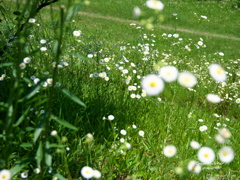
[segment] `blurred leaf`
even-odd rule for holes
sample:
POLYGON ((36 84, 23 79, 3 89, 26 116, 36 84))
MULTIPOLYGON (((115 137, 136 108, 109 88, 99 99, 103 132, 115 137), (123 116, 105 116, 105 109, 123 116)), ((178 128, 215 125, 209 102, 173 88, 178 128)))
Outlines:
POLYGON ((30 109, 30 107, 28 107, 28 108, 22 115, 18 120, 13 126, 15 127, 19 125, 20 125, 27 115, 30 109))
POLYGON ((67 52, 67 54, 78 57, 79 58, 83 60, 93 60, 82 55, 76 54, 78 53, 67 52))
POLYGON ((41 82, 39 82, 27 96, 25 97, 27 100, 34 96, 37 92, 38 94, 38 92, 41 87, 41 82))
POLYGON ((60 90, 73 101, 82 106, 86 107, 86 105, 76 96, 66 89, 64 88, 59 87, 60 90))
POLYGON ((51 118, 60 124, 70 129, 78 131, 77 130, 79 129, 68 122, 62 119, 60 119, 56 117, 53 117, 55 118, 51 118))
POLYGON ((2 12, 6 13, 6 11, 4 7, 0 5, 0 11, 4 11, 2 12))
POLYGON ((46 146, 45 157, 45 162, 48 167, 51 167, 52 163, 52 157, 50 149, 50 144, 47 140, 46 142, 46 146))
POLYGON ((48 147, 52 148, 65 148, 66 146, 67 145, 54 144, 50 144, 51 145, 48 147))
POLYGON ((36 129, 32 127, 26 127, 26 131, 32 131, 36 129))
POLYGON ((53 51, 56 55, 58 52, 59 41, 57 39, 54 43, 53 47, 53 51))
POLYGON ((34 146, 30 143, 23 143, 19 145, 21 146, 19 147, 25 148, 34 146))
POLYGON ((37 162, 37 167, 41 167, 40 166, 43 156, 42 142, 40 141, 38 149, 36 153, 36 157, 35 158, 37 162))
POLYGON ((34 143, 35 143, 43 130, 43 126, 45 122, 46 116, 45 114, 44 116, 42 116, 37 127, 36 128, 34 134, 34 140, 33 138, 34 143))
POLYGON ((14 64, 12 63, 2 63, 4 64, 0 64, 0 68, 4 67, 11 66, 14 64))
POLYGON ((10 168, 11 175, 12 177, 19 172, 26 166, 35 159, 32 158, 27 158, 22 160, 14 163, 18 164, 15 166, 11 169, 10 168))
POLYGON ((64 120, 54 116, 52 116, 51 119, 55 120, 55 121, 64 126, 70 129, 75 130, 79 130, 74 126, 72 125, 68 122, 64 120))
POLYGON ((18 102, 22 102, 26 100, 28 100, 34 96, 36 94, 37 94, 42 86, 41 87, 42 81, 43 83, 45 79, 41 79, 38 83, 37 85, 36 85, 32 88, 30 93, 18 101, 18 102))
POLYGON ((67 13, 66 20, 70 20, 72 17, 74 15, 80 10, 81 6, 81 4, 76 4, 72 6, 67 10, 67 13))
POLYGON ((15 26, 14 25, 13 23, 1 23, 0 26, 11 27, 15 26))
POLYGON ((58 173, 53 171, 54 176, 55 176, 60 180, 68 180, 62 176, 62 175, 58 173))

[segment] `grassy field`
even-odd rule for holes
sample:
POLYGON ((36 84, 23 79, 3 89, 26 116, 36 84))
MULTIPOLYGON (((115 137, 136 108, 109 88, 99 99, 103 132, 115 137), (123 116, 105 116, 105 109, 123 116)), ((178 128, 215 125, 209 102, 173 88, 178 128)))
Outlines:
MULTIPOLYGON (((153 23, 154 29, 146 29, 141 20, 157 16, 155 11, 145 6, 145 0, 119 1, 100 0, 91 2, 88 6, 81 4, 80 12, 74 14, 79 4, 73 1, 59 2, 42 9, 35 17, 36 23, 27 23, 20 33, 9 44, 7 49, 0 58, 0 130, 0 150, 0 178, 4 179, 3 169, 11 170, 11 179, 91 179, 92 168, 101 172, 101 179, 150 179, 154 180, 171 179, 239 179, 240 152, 239 115, 239 96, 240 30, 239 9, 234 8, 231 1, 182 1, 178 0, 164 1, 164 9, 160 13, 163 21, 153 23), (150 74, 159 75, 159 70, 167 66, 175 66, 179 72, 176 81, 170 82, 164 81, 164 90, 153 97, 143 87, 143 81, 150 74), (186 71, 191 72, 198 81, 195 85, 185 87, 179 80, 181 73, 186 71), (219 64, 222 68, 218 72, 228 77, 221 82, 217 82, 209 72, 210 64, 219 64), (133 18, 132 12, 136 5, 146 14, 139 19, 133 18), (207 93, 220 96, 220 102, 214 103, 206 98, 207 93), (91 168, 84 171, 84 165, 91 168), (207 16, 206 20, 201 15, 207 16), (224 152, 222 148, 228 148, 224 152)), ((5 1, 0 4, 0 9, 3 16, 0 28, 1 40, 1 50, 25 20, 32 17, 34 6, 21 4, 17 1, 5 1)), ((97 173, 93 177, 98 178, 97 173)))

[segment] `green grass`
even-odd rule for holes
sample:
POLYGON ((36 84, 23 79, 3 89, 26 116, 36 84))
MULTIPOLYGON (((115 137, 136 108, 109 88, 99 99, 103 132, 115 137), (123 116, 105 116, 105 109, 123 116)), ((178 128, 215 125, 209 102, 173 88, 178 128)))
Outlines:
MULTIPOLYGON (((238 17, 240 12, 236 9, 232 7, 231 1, 224 0, 226 1, 163 1, 165 7, 161 14, 164 16, 164 21, 158 24, 174 27, 183 28, 187 28, 187 29, 224 35, 239 37, 238 28, 240 21, 238 17), (202 15, 207 16, 209 21, 204 21, 200 16, 202 15), (174 18, 173 13, 179 14, 174 18), (196 13, 196 15, 193 14, 196 13)), ((144 0, 138 1, 139 0, 127 1, 116 1, 118 2, 100 0, 98 1, 91 2, 91 5, 81 11, 102 15, 121 18, 129 20, 134 20, 132 13, 134 7, 137 6, 144 12, 148 13, 153 14, 151 10, 150 10, 144 5, 145 1, 144 0)))
MULTIPOLYGON (((40 14, 36 16, 37 23, 27 25, 20 37, 12 45, 1 59, 1 63, 12 62, 11 66, 1 67, 0 75, 7 74, 1 82, 0 117, 1 128, 0 159, 2 163, 0 169, 11 169, 12 173, 17 174, 11 179, 20 179, 20 172, 29 172, 29 179, 51 179, 54 175, 61 179, 82 179, 80 172, 83 166, 89 166, 100 171, 103 179, 207 179, 211 177, 218 179, 239 179, 239 121, 239 104, 235 103, 239 95, 239 40, 230 39, 179 31, 173 28, 184 28, 192 30, 240 37, 236 32, 239 11, 231 7, 230 2, 225 1, 195 2, 171 1, 165 2, 165 6, 163 13, 165 20, 159 24, 170 26, 174 30, 168 30, 160 27, 156 23, 153 31, 142 28, 136 28, 141 25, 130 25, 130 21, 119 21, 115 19, 96 17, 80 14, 75 15, 71 20, 61 24, 60 11, 57 7, 52 12, 47 8, 43 9, 40 14), (198 83, 191 89, 180 86, 178 82, 165 83, 164 91, 156 96, 144 96, 141 85, 142 77, 151 74, 157 74, 160 67, 167 65, 175 66, 179 71, 190 71, 197 77, 198 83), (205 165, 198 163, 203 167, 199 175, 188 171, 187 166, 191 160, 198 160, 197 151, 189 146, 193 140, 213 149, 217 156, 213 164, 205 165), (213 63, 218 63, 229 73, 225 85, 215 82, 209 74, 208 67, 213 63), (221 163, 217 153, 222 146, 231 146, 235 153, 235 159, 229 164, 221 163), (221 129, 226 126, 233 135, 222 144, 215 141, 215 136, 218 132, 217 128, 221 129), (171 158, 165 157, 162 152, 166 145, 174 145, 177 149, 176 155, 171 158), (218 94, 223 100, 220 104, 213 104, 207 101, 205 96, 210 93, 218 94), (210 21, 201 23, 192 15, 195 11, 199 15, 207 15, 210 21), (25 69, 20 69, 19 65, 24 57, 32 57, 31 63, 27 64, 25 69), (53 78, 55 84, 44 87, 42 83, 49 78, 53 78), (219 27, 220 15, 230 22, 219 27), (129 150, 124 143, 120 143, 120 137, 132 145, 129 150), (108 81, 102 77, 93 77, 96 73, 101 76, 104 71, 109 79, 108 81), (74 30, 81 30, 82 34, 78 37, 73 36, 74 30), (144 55, 144 47, 149 44, 149 55, 144 55), (37 174, 32 171, 37 167, 41 167, 41 173, 37 174), (203 132, 198 129, 205 124, 209 128, 203 132), (201 37, 205 46, 196 46, 201 37), (178 13, 178 21, 173 19, 172 13, 178 13), (34 83, 32 76, 40 79, 40 83, 34 83), (130 85, 135 86, 136 90, 132 92, 128 89, 130 85), (138 136, 139 129, 144 131, 144 137, 138 136), (42 52, 38 49, 43 46, 47 47, 47 51, 42 52), (107 120, 108 115, 114 115, 114 121, 107 120), (175 167, 181 168, 183 173, 176 173, 175 167), (57 130, 57 136, 49 135, 53 130, 57 130), (44 44, 38 43, 42 38, 48 42, 44 44), (127 131, 126 136, 119 133, 123 129, 127 131), (178 38, 172 37, 168 34, 179 34, 178 38), (93 135, 93 139, 87 136, 88 132, 93 135), (93 54, 93 58, 87 58, 88 54, 93 54), (143 61, 143 57, 148 57, 149 61, 143 61), (109 62, 103 62, 104 58, 109 58, 109 62), (125 75, 121 68, 129 71, 125 75), (225 11, 221 10, 218 6, 224 6, 225 11), (218 52, 223 52, 225 56, 220 56, 218 52), (131 98, 131 94, 135 94, 136 98, 131 98), (81 100, 87 107, 81 106, 81 100), (55 63, 61 66, 54 68, 55 63), (186 44, 191 50, 187 51, 186 44), (199 119, 205 120, 200 123, 199 119), (131 126, 136 125, 136 129, 131 126), (24 160, 21 165, 20 160, 24 160), (47 172, 52 169, 52 173, 47 172)), ((133 6, 139 6, 150 16, 154 14, 144 6, 145 1, 104 1, 100 0, 91 2, 90 6, 84 7, 80 11, 129 20, 133 20, 132 15, 133 6)), ((3 36, 2 43, 7 42, 10 33, 1 25, 1 31, 3 36)), ((14 2, 4 2, 6 6, 14 7, 14 2)), ((8 17, 14 24, 13 16, 9 13, 8 17)), ((10 27, 14 33, 16 27, 10 27)), ((56 3, 55 7, 61 4, 56 3)))

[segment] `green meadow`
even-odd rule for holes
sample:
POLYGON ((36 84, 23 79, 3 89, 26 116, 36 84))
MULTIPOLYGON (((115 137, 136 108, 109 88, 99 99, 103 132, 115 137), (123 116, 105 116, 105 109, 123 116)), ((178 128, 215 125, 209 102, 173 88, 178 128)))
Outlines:
POLYGON ((178 0, 162 1, 165 7, 161 10, 152 9, 146 5, 146 0, 123 0, 119 1, 105 0, 91 1, 83 0, 79 1, 43 0, 31 1, 8 0, 0 2, 0 150, 0 180, 13 179, 23 179, 36 180, 40 179, 61 180, 93 179, 118 180, 154 180, 219 179, 234 180, 239 179, 240 153, 239 113, 240 53, 240 17, 239 1, 229 0, 216 1, 178 0), (135 7, 139 7, 141 12, 140 16, 132 14, 135 7), (174 74, 173 69, 177 70, 175 79, 170 81, 174 74), (189 74, 181 80, 185 71, 189 74), (162 69, 170 67, 165 74, 162 69), (217 69, 212 68, 215 64, 217 69))

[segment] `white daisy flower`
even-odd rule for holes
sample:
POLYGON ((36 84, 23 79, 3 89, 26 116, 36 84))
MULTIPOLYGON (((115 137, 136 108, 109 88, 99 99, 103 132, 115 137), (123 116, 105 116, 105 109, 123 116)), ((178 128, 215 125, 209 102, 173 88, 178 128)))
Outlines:
POLYGON ((40 50, 42 51, 46 51, 48 49, 45 47, 41 47, 40 50))
POLYGON ((21 178, 26 179, 28 176, 28 172, 22 172, 21 174, 21 178))
POLYGON ((53 79, 52 78, 48 78, 47 81, 47 82, 49 85, 53 83, 53 79))
POLYGON ((123 69, 122 72, 123 74, 127 74, 128 72, 128 70, 127 69, 123 69))
POLYGON ((146 92, 146 94, 153 96, 160 94, 163 91, 164 87, 164 83, 162 79, 156 75, 154 74, 150 74, 146 76, 144 77, 146 78, 142 79, 141 85, 142 83, 142 87, 146 92))
MULTIPOLYGON (((141 14, 141 9, 140 8, 136 6, 135 8, 134 6, 133 13, 133 17, 135 18, 139 18, 141 14)), ((121 50, 121 47, 120 48, 121 50)))
POLYGON ((179 84, 185 87, 190 88, 194 87, 196 85, 197 81, 196 77, 191 73, 186 71, 187 72, 183 72, 179 73, 178 80, 179 84))
POLYGON ((218 154, 219 156, 220 161, 224 163, 230 163, 234 158, 234 152, 232 148, 228 146, 224 146, 226 147, 223 147, 220 149, 218 154))
POLYGON ((129 143, 125 143, 127 149, 131 149, 131 144, 129 143))
POLYGON ((218 143, 223 144, 225 142, 225 138, 223 138, 220 134, 216 134, 218 135, 215 135, 215 139, 218 143))
POLYGON ((201 18, 206 19, 207 19, 207 16, 201 15, 201 18))
POLYGON ((212 103, 216 104, 221 102, 221 100, 220 96, 213 94, 207 94, 206 97, 207 100, 212 103))
POLYGON ((108 118, 108 120, 114 120, 114 116, 113 115, 109 115, 108 118))
POLYGON ((134 129, 138 128, 137 127, 137 126, 133 124, 132 127, 134 129))
POLYGON ((42 39, 40 40, 40 44, 45 44, 46 42, 46 40, 42 39))
POLYGON ((36 85, 40 80, 39 78, 38 78, 36 78, 33 80, 36 85))
POLYGON ((87 57, 89 58, 93 58, 93 54, 88 54, 87 57))
POLYGON ((27 64, 31 62, 31 58, 29 57, 25 57, 23 60, 24 63, 27 64))
POLYGON ((30 23, 35 23, 36 21, 36 19, 34 18, 29 18, 28 21, 30 23))
POLYGON ((35 168, 34 171, 35 174, 39 174, 40 173, 40 169, 39 168, 35 168))
POLYGON ((169 145, 165 146, 163 150, 163 154, 167 157, 171 158, 171 157, 175 156, 175 155, 177 151, 176 147, 173 145, 169 145))
POLYGON ((77 37, 81 35, 81 31, 79 30, 75 30, 74 32, 73 30, 73 35, 77 37))
POLYGON ((93 177, 97 179, 100 179, 101 178, 101 174, 100 171, 96 170, 93 170, 93 177))
POLYGON ((240 104, 240 98, 237 98, 236 101, 237 104, 240 104))
POLYGON ((213 79, 218 82, 224 82, 226 80, 227 76, 225 70, 218 64, 213 64, 209 66, 209 72, 213 79))
POLYGON ((125 135, 127 134, 126 130, 122 130, 121 129, 120 134, 125 135))
POLYGON ((144 134, 144 131, 140 130, 138 133, 140 137, 141 135, 143 138, 144 134))
POLYGON ((203 45, 203 42, 202 41, 198 41, 198 45, 201 46, 203 45))
POLYGON ((159 74, 162 79, 167 82, 172 82, 176 80, 178 75, 178 71, 177 68, 176 68, 173 66, 164 66, 166 67, 163 67, 159 70, 159 74))
POLYGON ((202 146, 196 141, 192 141, 191 140, 190 145, 193 149, 198 149, 202 146))
POLYGON ((10 180, 11 178, 11 174, 9 170, 4 169, 0 171, 0 180, 10 180))
POLYGON ((223 128, 219 130, 219 134, 224 138, 227 139, 231 137, 231 133, 227 128, 223 128))
POLYGON ((125 142, 125 139, 124 138, 120 138, 120 142, 123 143, 125 142))
POLYGON ((201 166, 197 163, 199 162, 193 160, 189 162, 187 167, 189 171, 195 173, 195 174, 199 174, 201 171, 201 166))
POLYGON ((200 125, 199 129, 201 132, 205 131, 209 128, 205 125, 201 126, 200 125))
POLYGON ((200 161, 204 164, 211 164, 215 159, 215 154, 213 150, 211 148, 207 147, 201 147, 198 152, 198 157, 199 161, 200 161))
POLYGON ((57 135, 57 131, 56 130, 52 130, 54 131, 51 131, 50 135, 52 136, 56 136, 57 135))
POLYGON ((221 56, 224 56, 224 53, 222 52, 217 53, 221 56))
POLYGON ((22 63, 18 66, 20 66, 20 69, 25 69, 26 68, 26 64, 24 63, 22 63))
POLYGON ((164 5, 161 1, 155 0, 147 0, 146 5, 148 7, 152 9, 161 10, 163 10, 164 6, 164 5))
POLYGON ((136 95, 135 94, 131 94, 130 97, 132 98, 136 98, 136 95))
POLYGON ((93 176, 94 172, 92 168, 88 166, 84 166, 81 170, 81 175, 86 179, 91 179, 93 176))

